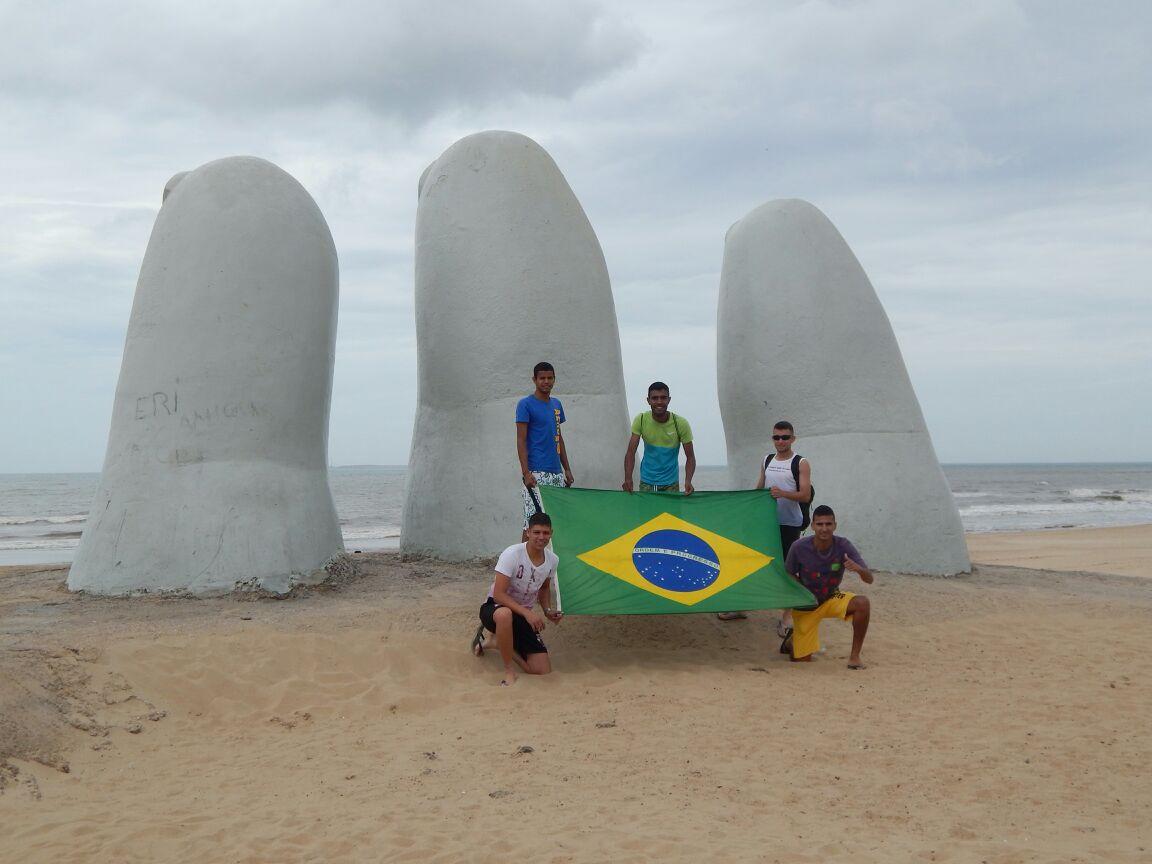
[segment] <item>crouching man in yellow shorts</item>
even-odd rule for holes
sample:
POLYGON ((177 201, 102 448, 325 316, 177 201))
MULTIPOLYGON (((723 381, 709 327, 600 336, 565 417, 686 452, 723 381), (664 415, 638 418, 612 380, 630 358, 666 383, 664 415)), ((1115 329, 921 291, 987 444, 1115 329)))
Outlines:
POLYGON ((866 596, 839 591, 845 571, 855 572, 866 585, 873 583, 873 575, 852 543, 845 538, 835 535, 836 521, 833 509, 821 504, 812 511, 813 536, 802 538, 793 543, 787 555, 785 569, 814 595, 819 605, 810 611, 793 610, 793 629, 787 633, 780 650, 796 662, 810 661, 819 648, 819 624, 823 619, 832 618, 853 621, 853 639, 848 665, 849 669, 864 669, 860 653, 870 618, 870 602, 866 596))

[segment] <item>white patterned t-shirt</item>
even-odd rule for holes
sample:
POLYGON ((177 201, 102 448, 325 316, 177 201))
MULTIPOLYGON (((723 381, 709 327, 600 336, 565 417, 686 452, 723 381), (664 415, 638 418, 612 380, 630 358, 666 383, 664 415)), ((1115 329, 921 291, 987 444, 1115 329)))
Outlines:
MULTIPOLYGON (((549 549, 544 550, 544 561, 539 565, 533 564, 527 552, 526 543, 520 543, 508 547, 499 557, 495 570, 509 578, 508 595, 519 604, 529 609, 533 608, 540 588, 555 572, 559 560, 557 555, 549 549)), ((487 596, 492 597, 495 589, 494 579, 487 596)))

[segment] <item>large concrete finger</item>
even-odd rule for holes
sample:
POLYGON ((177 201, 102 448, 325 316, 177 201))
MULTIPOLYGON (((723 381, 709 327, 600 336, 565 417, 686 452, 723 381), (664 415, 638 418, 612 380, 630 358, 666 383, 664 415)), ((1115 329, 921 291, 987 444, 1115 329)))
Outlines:
POLYGON ((269 162, 251 156, 217 160, 170 181, 142 265, 128 329, 102 478, 67 584, 73 589, 105 594, 176 591, 210 595, 243 586, 283 592, 344 548, 327 480, 327 437, 337 313, 338 263, 328 226, 313 199, 295 179, 269 162))
POLYGON ((578 486, 617 488, 629 430, 615 308, 602 250, 582 207, 551 157, 529 137, 509 132, 483 132, 455 142, 420 178, 416 235, 416 305, 418 356, 418 398, 402 537, 403 551, 455 560, 490 556, 520 537, 522 515, 514 420, 515 402, 532 391, 532 368, 539 360, 553 362, 558 376, 554 395, 563 402, 567 418, 562 430, 578 486))
POLYGON ((717 336, 718 387, 732 481, 738 488, 752 485, 767 453, 772 452, 771 429, 777 419, 794 422, 798 439, 795 449, 811 460, 817 503, 828 503, 837 513, 839 532, 854 540, 871 565, 910 572, 948 574, 970 570, 962 526, 889 321, 864 270, 836 228, 817 208, 801 200, 777 200, 761 205, 731 227, 726 238, 720 290, 717 336))

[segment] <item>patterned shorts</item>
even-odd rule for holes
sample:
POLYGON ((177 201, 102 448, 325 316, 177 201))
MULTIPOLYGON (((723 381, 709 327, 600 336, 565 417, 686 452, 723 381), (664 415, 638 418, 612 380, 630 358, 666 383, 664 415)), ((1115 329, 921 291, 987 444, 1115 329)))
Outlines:
MULTIPOLYGON (((543 505, 539 492, 534 488, 530 490, 527 486, 521 486, 524 514, 523 530, 528 530, 528 518, 539 510, 543 513, 543 505)), ((563 473, 533 471, 538 486, 565 487, 565 477, 563 473)))

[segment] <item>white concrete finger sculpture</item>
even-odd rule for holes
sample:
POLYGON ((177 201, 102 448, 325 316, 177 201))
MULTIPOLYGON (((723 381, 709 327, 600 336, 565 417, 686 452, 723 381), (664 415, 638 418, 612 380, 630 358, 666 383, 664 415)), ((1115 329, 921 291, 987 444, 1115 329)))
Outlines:
POLYGON ((127 334, 101 482, 67 583, 71 589, 103 594, 176 591, 204 595, 248 587, 283 593, 344 549, 327 479, 327 438, 338 299, 338 262, 328 226, 313 199, 295 179, 271 163, 251 156, 216 160, 169 182, 142 265, 127 334))
POLYGON ((776 200, 760 206, 731 227, 726 238, 720 289, 717 334, 718 389, 733 488, 751 488, 766 454, 772 451, 772 423, 786 419, 796 425, 797 451, 810 459, 817 504, 827 503, 836 511, 839 531, 854 540, 871 565, 906 572, 949 574, 970 570, 963 530, 955 504, 939 463, 889 321, 864 270, 838 231, 817 208, 801 200, 776 200))
POLYGON ((551 157, 531 139, 511 132, 485 132, 466 137, 449 148, 421 177, 416 232, 416 307, 418 358, 418 399, 402 533, 403 552, 456 560, 491 556, 520 536, 523 514, 520 473, 515 444, 515 402, 532 392, 532 367, 541 360, 553 363, 558 377, 555 392, 565 409, 564 439, 578 487, 617 488, 629 430, 614 302, 601 247, 581 206, 551 157))

